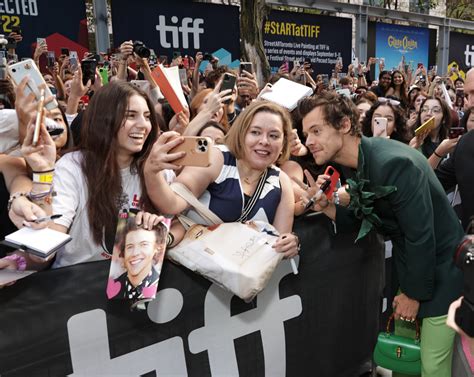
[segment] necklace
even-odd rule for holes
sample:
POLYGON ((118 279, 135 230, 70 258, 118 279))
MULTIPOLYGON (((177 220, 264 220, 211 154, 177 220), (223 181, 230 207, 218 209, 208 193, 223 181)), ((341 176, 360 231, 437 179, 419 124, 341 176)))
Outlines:
POLYGON ((246 176, 246 177, 241 174, 241 168, 240 170, 238 165, 237 163, 237 168, 239 172, 239 174, 242 179, 246 184, 251 185, 255 183, 260 180, 265 171, 260 172, 260 173, 257 178, 253 178, 252 180, 252 176, 246 176))
POLYGON ((263 171, 258 177, 252 180, 251 181, 250 177, 244 177, 243 179, 246 184, 250 185, 260 180, 261 177, 263 173, 263 171))

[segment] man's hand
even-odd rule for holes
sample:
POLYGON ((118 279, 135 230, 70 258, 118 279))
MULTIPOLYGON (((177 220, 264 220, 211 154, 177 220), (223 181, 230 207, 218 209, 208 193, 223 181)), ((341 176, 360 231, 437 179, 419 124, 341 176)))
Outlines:
POLYGON ((412 322, 416 319, 419 309, 420 303, 415 300, 410 298, 403 293, 394 297, 393 303, 393 307, 395 319, 400 319, 406 321, 412 322))

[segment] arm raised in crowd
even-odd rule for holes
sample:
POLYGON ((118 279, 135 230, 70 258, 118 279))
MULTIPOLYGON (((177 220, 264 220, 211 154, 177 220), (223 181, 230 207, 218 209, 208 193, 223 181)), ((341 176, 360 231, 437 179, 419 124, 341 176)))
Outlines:
POLYGON ((200 73, 199 68, 203 59, 203 53, 199 51, 196 55, 195 60, 195 65, 192 77, 191 97, 193 97, 198 93, 199 89, 199 83, 200 73))
POLYGON ((216 85, 216 86, 207 98, 207 101, 204 106, 202 110, 195 116, 184 130, 183 135, 188 136, 192 136, 196 135, 203 125, 210 121, 212 117, 223 105, 227 101, 231 98, 232 94, 232 90, 230 89, 221 92, 219 91, 222 83, 222 78, 216 85))
POLYGON ((74 76, 71 82, 71 89, 67 104, 66 110, 66 114, 71 115, 77 114, 80 100, 82 96, 86 95, 90 88, 91 83, 90 80, 84 86, 83 81, 82 71, 79 67, 74 74, 74 76))
MULTIPOLYGON (((182 143, 184 139, 178 133, 170 131, 162 134, 155 143, 151 152, 145 164, 144 172, 147 191, 150 198, 156 208, 163 213, 168 214, 177 214, 185 210, 188 206, 187 202, 172 191, 167 182, 163 174, 163 169, 170 169, 177 170, 181 167, 172 162, 184 156, 186 152, 169 153, 170 150, 182 143)), ((211 164, 208 168, 192 167, 185 166, 176 181, 184 184, 196 197, 200 197, 210 183, 214 181, 217 177, 223 164, 223 159, 222 154, 217 148, 211 148, 211 164)))
POLYGON ((120 57, 118 69, 117 76, 118 79, 126 81, 127 80, 128 72, 127 70, 128 66, 128 61, 129 57, 133 54, 133 44, 131 40, 122 43, 119 48, 120 53, 120 57))

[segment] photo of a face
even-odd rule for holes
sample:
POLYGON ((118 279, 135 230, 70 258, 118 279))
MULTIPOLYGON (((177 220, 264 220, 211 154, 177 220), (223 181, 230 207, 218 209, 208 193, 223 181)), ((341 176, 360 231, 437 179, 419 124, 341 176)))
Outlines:
POLYGON ((160 223, 151 230, 147 230, 135 224, 135 216, 128 216, 119 220, 107 288, 107 295, 109 299, 125 299, 130 300, 134 303, 142 300, 148 301, 154 298, 156 294, 162 265, 165 252, 169 224, 160 223))

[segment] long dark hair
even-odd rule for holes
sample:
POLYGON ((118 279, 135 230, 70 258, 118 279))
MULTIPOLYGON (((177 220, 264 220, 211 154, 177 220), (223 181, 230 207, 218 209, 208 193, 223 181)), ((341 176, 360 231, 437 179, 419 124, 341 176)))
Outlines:
MULTIPOLYGON (((428 97, 421 103, 415 126, 415 129, 421 126, 421 111, 426 101, 431 100, 437 100, 442 110, 443 116, 441 124, 439 128, 438 135, 440 142, 448 137, 449 130, 451 126, 452 117, 450 109, 445 101, 437 97, 432 96, 428 97)), ((429 139, 427 138, 425 141, 429 139)))
POLYGON ((118 204, 122 191, 121 173, 117 160, 118 147, 117 134, 123 125, 130 97, 137 94, 146 100, 150 113, 151 130, 143 146, 142 150, 134 155, 132 163, 130 167, 131 171, 139 174, 142 188, 141 207, 149 211, 154 210, 145 188, 143 168, 144 164, 159 133, 159 126, 152 102, 144 92, 128 83, 122 82, 113 82, 103 87, 94 94, 84 115, 81 132, 81 149, 83 156, 81 167, 87 183, 88 193, 88 201, 87 205, 89 222, 94 241, 99 244, 102 242, 104 227, 106 233, 115 232, 115 226, 118 213, 118 204))
POLYGON ((395 74, 399 74, 402 76, 403 80, 402 84, 400 86, 400 101, 404 104, 402 105, 407 106, 409 104, 408 91, 406 79, 405 75, 400 71, 395 69, 392 73, 391 78, 391 82, 390 87, 391 87, 396 90, 396 86, 394 82, 394 78, 395 74))
POLYGON ((381 106, 388 106, 393 111, 394 117, 395 128, 390 137, 391 139, 399 141, 408 144, 412 136, 411 133, 406 124, 406 118, 400 106, 395 106, 388 102, 386 103, 376 102, 366 113, 365 117, 362 123, 362 131, 365 136, 371 137, 373 136, 372 127, 371 128, 374 111, 381 106))

